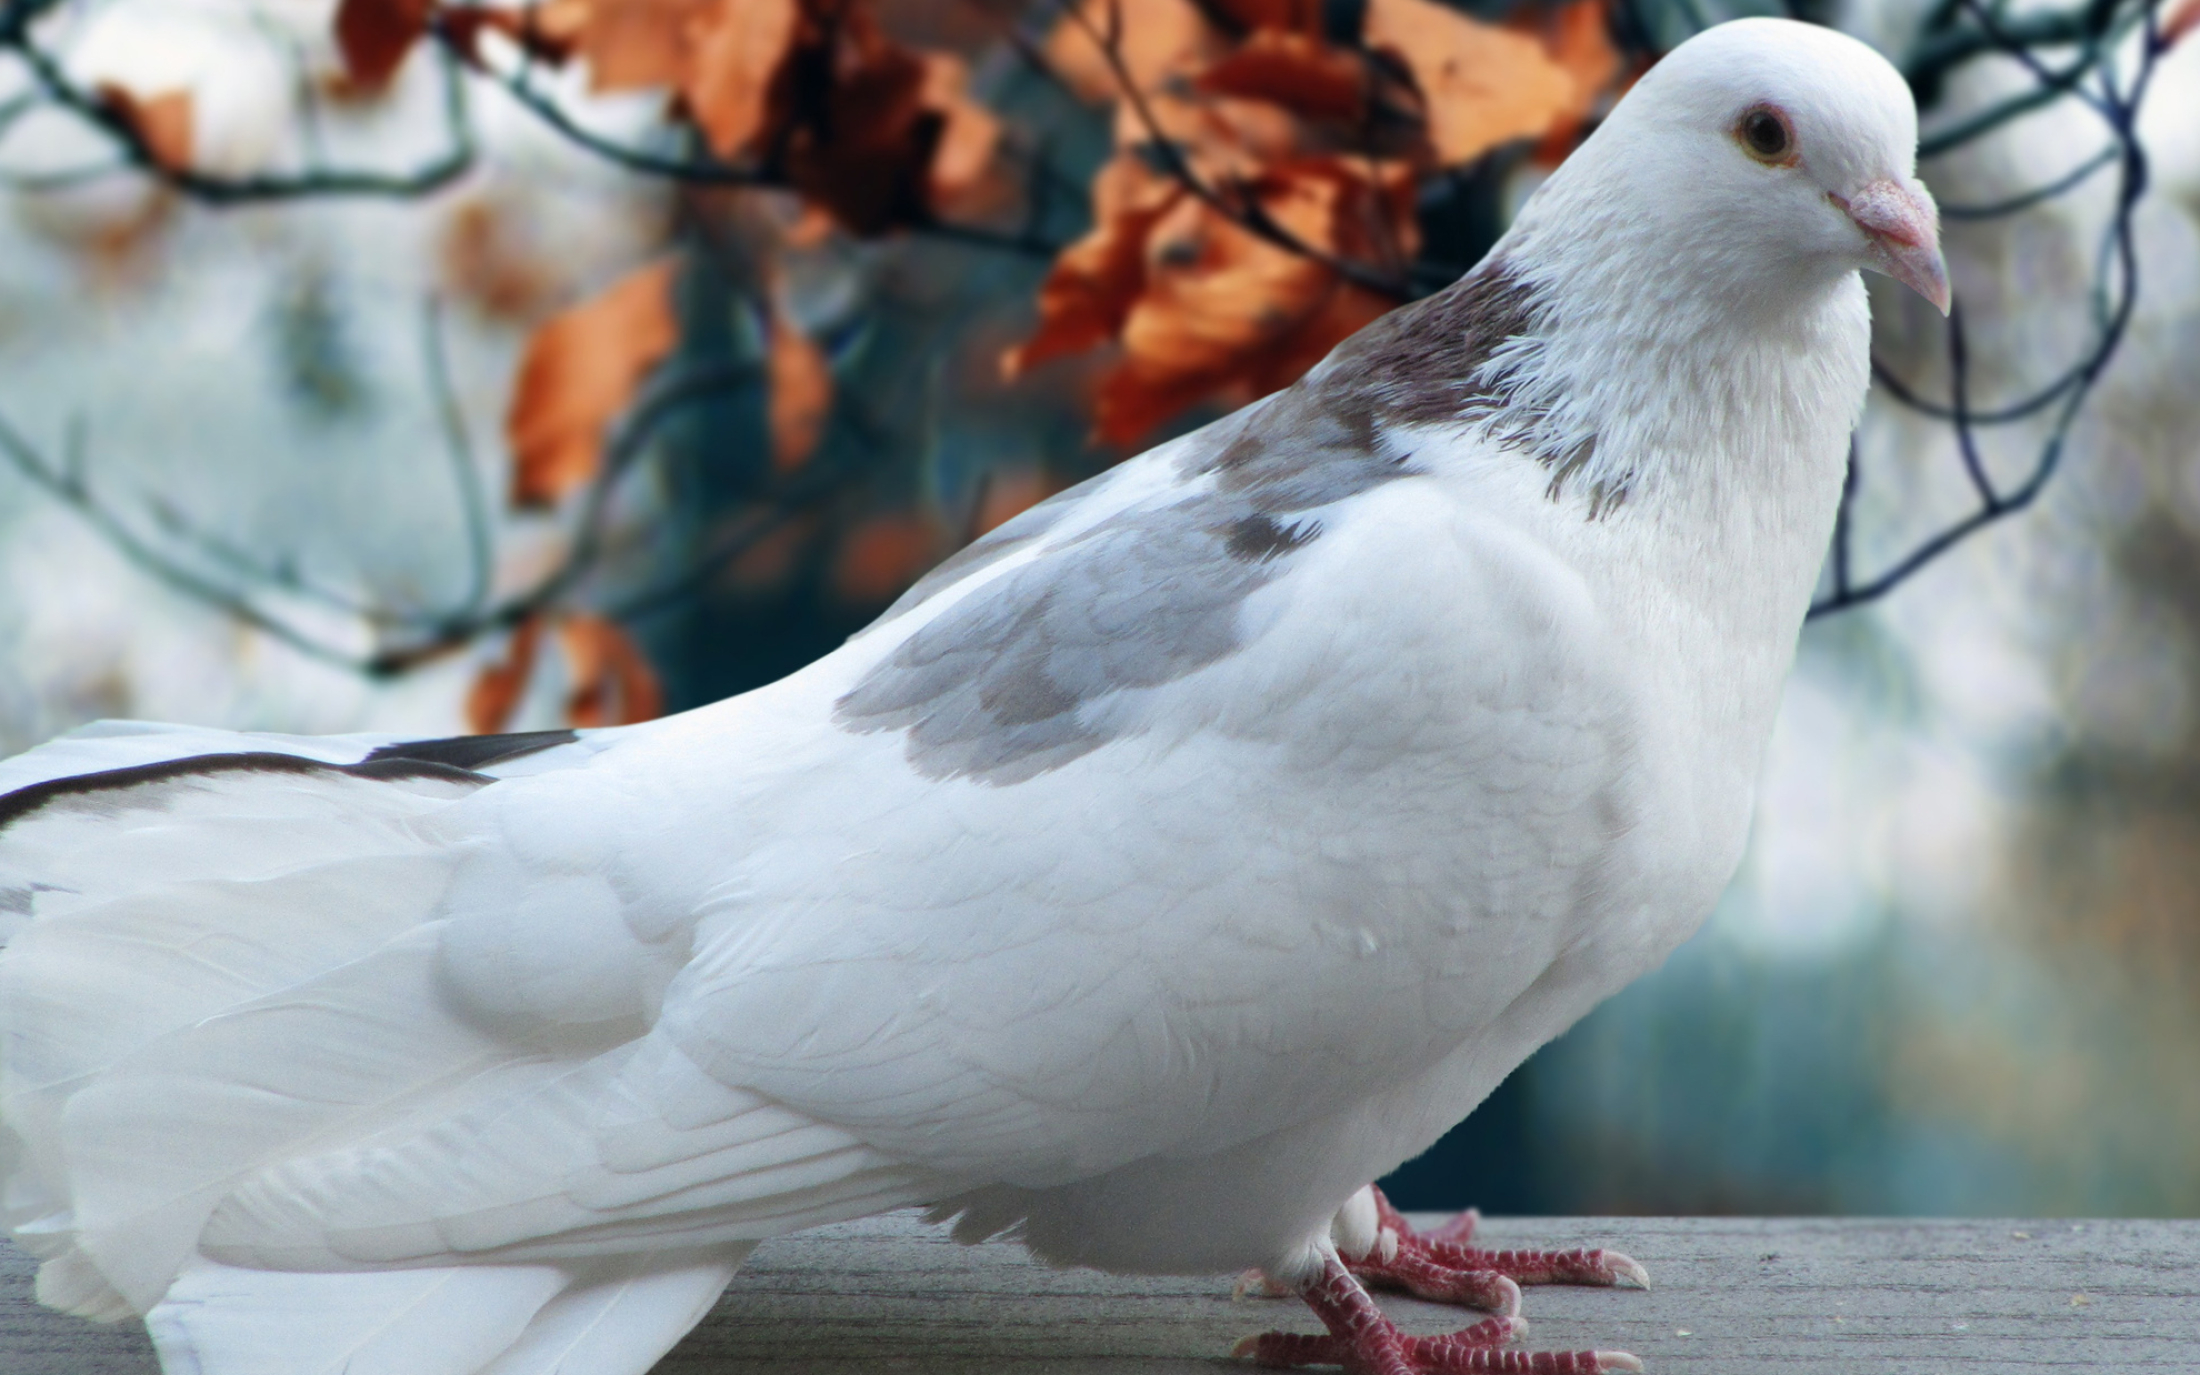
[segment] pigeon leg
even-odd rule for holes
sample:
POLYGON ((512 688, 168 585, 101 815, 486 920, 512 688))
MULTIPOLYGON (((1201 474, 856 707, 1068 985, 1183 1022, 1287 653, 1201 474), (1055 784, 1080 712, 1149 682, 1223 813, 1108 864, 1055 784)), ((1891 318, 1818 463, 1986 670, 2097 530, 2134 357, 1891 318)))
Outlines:
POLYGON ((1504 1349, 1526 1326, 1518 1317, 1502 1314, 1455 1333, 1420 1338, 1400 1331, 1382 1312, 1344 1263, 1333 1253, 1327 1257, 1323 1273, 1300 1293, 1328 1330, 1326 1336, 1273 1332, 1243 1339, 1231 1354, 1269 1367, 1340 1366, 1350 1375, 1592 1375, 1599 1372, 1642 1371, 1640 1360, 1625 1352, 1524 1352, 1504 1349))
POLYGON ((1643 1266, 1621 1253, 1601 1249, 1549 1250, 1494 1250, 1467 1246, 1479 1217, 1471 1210, 1428 1232, 1417 1231, 1377 1188, 1371 1188, 1377 1210, 1378 1244, 1365 1257, 1346 1261, 1352 1272, 1370 1283, 1402 1289, 1426 1300, 1458 1303, 1508 1314, 1517 1311, 1517 1285, 1562 1284, 1648 1288, 1648 1276, 1643 1266))

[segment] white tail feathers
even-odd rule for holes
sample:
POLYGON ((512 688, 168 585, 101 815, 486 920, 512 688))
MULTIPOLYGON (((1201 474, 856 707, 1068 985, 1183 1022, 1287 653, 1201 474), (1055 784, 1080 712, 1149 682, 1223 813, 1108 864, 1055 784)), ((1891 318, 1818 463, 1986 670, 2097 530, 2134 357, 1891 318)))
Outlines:
MULTIPOLYGON (((97 1316, 148 1309, 168 1287, 229 1180, 422 1077, 448 1072, 455 1051, 481 1056, 494 1049, 464 1028, 415 1016, 392 984, 423 977, 428 921, 449 877, 447 856, 415 824, 480 785, 448 772, 370 779, 319 766, 125 764, 133 772, 40 783, 0 797, 0 884, 14 928, 0 962, 0 1129, 11 1142, 5 1218, 20 1242, 54 1269, 41 1288, 70 1311, 97 1316)), ((95 741, 69 740, 56 750, 76 762, 95 741)), ((148 750, 145 732, 119 737, 134 757, 148 750)), ((9 765, 18 780, 44 750, 9 765)))
POLYGON ((627 1258, 572 1266, 471 1266, 335 1275, 244 1270, 197 1260, 146 1319, 167 1375, 642 1375, 708 1311, 746 1253, 745 1247, 710 1256, 627 1258))
POLYGON ((113 727, 0 763, 0 1196, 7 1232, 41 1260, 39 1299, 87 1318, 146 1317, 168 1375, 640 1375, 704 1313, 757 1238, 915 1202, 929 1182, 849 1135, 707 1076, 649 1028, 660 992, 685 957, 685 929, 635 932, 611 885, 557 874, 506 847, 511 803, 555 783, 526 776, 589 763, 602 745, 565 734, 389 746, 113 727), (481 771, 520 759, 507 791, 481 771))

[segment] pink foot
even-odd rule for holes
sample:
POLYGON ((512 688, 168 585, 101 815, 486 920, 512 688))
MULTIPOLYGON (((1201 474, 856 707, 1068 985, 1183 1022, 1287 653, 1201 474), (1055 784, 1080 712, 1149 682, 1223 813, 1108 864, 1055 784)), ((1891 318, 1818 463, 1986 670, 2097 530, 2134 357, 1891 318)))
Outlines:
POLYGON ((1516 1316, 1497 1316, 1453 1334, 1419 1338, 1401 1332, 1381 1311, 1339 1258, 1328 1255, 1323 1274, 1301 1294, 1328 1330, 1327 1335, 1268 1333, 1241 1341, 1231 1354, 1271 1367, 1342 1366, 1348 1375, 1589 1375, 1593 1372, 1642 1371, 1641 1361, 1625 1352, 1521 1352, 1502 1349, 1526 1327, 1516 1316))
POLYGON ((1428 1233, 1415 1230, 1378 1189, 1371 1187, 1377 1211, 1378 1244, 1364 1259, 1346 1261, 1353 1273, 1370 1282, 1403 1289, 1427 1300, 1458 1303, 1504 1313, 1518 1311, 1517 1285, 1562 1284, 1648 1288, 1647 1271, 1624 1254, 1598 1248, 1561 1251, 1493 1250, 1468 1246, 1479 1218, 1471 1209, 1428 1233))

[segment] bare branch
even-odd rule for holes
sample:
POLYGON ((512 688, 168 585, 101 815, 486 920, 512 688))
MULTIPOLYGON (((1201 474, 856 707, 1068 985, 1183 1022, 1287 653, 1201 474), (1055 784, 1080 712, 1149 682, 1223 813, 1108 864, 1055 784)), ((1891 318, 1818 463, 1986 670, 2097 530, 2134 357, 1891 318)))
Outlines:
POLYGON ((156 154, 139 128, 110 101, 73 83, 53 57, 30 38, 29 21, 44 5, 19 4, 0 12, 0 51, 12 51, 33 75, 48 104, 60 106, 105 133, 122 155, 116 163, 39 176, 11 178, 16 189, 56 189, 124 171, 150 176, 195 200, 211 205, 226 206, 312 198, 353 197, 417 198, 432 194, 455 182, 471 168, 477 153, 465 106, 464 78, 453 62, 444 62, 443 86, 447 149, 409 172, 392 172, 355 168, 315 167, 298 173, 229 177, 169 164, 156 154))
POLYGON ((1192 165, 1180 146, 1166 134, 1129 70, 1120 50, 1119 10, 1111 5, 1111 27, 1105 34, 1078 5, 1071 5, 1062 12, 1087 33, 1104 57, 1123 97, 1146 133, 1152 157, 1191 194, 1229 220, 1274 245, 1328 267, 1349 283, 1402 302, 1417 296, 1412 280, 1334 254, 1300 238, 1275 220, 1255 199, 1241 194, 1228 197, 1206 181, 1192 165))
MULTIPOLYGON (((2017 402, 1981 412, 1970 405, 1968 343, 1960 310, 1952 310, 1947 326, 1951 400, 1945 404, 1926 400, 1875 358, 1874 378, 1899 404, 1952 425, 1961 459, 1978 501, 1973 510, 1922 539, 1880 572, 1862 581, 1854 580, 1850 507, 1860 475, 1855 451, 1830 554, 1832 588, 1809 611, 1814 617, 1879 599, 1974 533, 2031 505, 2059 467, 2077 419, 2128 330, 2140 291, 2133 216, 2148 184, 2147 158, 2137 132, 2137 117, 2160 59, 2168 47, 2158 23, 2161 0, 2138 0, 2131 13, 2119 14, 2116 5, 2087 7, 2092 39, 2083 63, 2100 88, 2083 96, 2108 127, 2113 142, 2107 153, 2047 187, 1971 212, 1969 218, 2016 214, 2072 189, 2111 162, 2122 169, 2114 214, 2104 237, 2095 287, 2101 326, 2085 354, 2049 384, 2017 402), (2053 410, 2048 433, 2023 480, 2006 492, 1998 489, 1985 469, 1977 445, 1977 430, 2022 422, 2053 410), (2108 37, 2128 35, 2135 27, 2142 32, 2139 65, 2126 90, 2120 90, 2108 60, 2108 37)), ((2063 77, 2030 59, 2028 47, 2066 44, 2077 20, 2071 15, 2035 16, 2022 30, 2001 23, 1971 0, 1962 2, 1980 20, 1981 45, 1966 50, 1971 57, 1992 52, 2021 58, 2044 90, 2063 77)), ((1973 138, 1998 124, 1967 120, 1973 138)))

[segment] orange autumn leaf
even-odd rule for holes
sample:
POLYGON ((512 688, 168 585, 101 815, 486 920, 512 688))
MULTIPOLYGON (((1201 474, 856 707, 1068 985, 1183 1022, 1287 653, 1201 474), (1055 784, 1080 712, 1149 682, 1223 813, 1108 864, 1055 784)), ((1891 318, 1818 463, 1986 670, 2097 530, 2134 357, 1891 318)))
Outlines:
POLYGON ((1574 98, 1543 134, 1533 155, 1538 166, 1554 167, 1568 156, 1580 139, 1583 125, 1599 98, 1618 82, 1623 61, 1610 39, 1607 0, 1576 0, 1553 9, 1522 12, 1513 23, 1520 31, 1537 38, 1574 83, 1574 98))
POLYGON ((946 124, 945 114, 925 107, 926 65, 916 54, 891 41, 853 0, 810 0, 822 9, 830 6, 831 25, 820 25, 819 42, 801 57, 827 75, 822 102, 786 133, 786 164, 790 180, 805 197, 827 209, 844 228, 858 235, 876 235, 898 224, 921 222, 930 216, 930 170, 946 124))
POLYGON ((1429 137, 1440 165, 1451 166, 1470 160, 1503 142, 1540 136, 1570 109, 1575 98, 1575 80, 1531 37, 1478 22, 1430 0, 1369 0, 1363 34, 1368 45, 1391 49, 1411 71, 1426 101, 1429 137))
POLYGON ((513 633, 503 660, 483 665, 469 689, 465 703, 465 713, 469 729, 476 734, 497 733, 508 724, 522 697, 532 673, 538 648, 541 628, 539 616, 531 615, 519 623, 513 633))
POLYGON ((600 93, 682 85, 687 77, 692 46, 690 26, 704 22, 723 0, 588 0, 584 24, 580 25, 575 51, 588 65, 591 88, 600 93))
POLYGON ((2181 41, 2196 29, 2200 29, 2200 0, 2183 0, 2162 22, 2162 41, 2167 45, 2173 45, 2181 41))
POLYGON ((1033 337, 1002 355, 1002 370, 1009 379, 1048 359, 1091 349, 1116 337, 1145 281, 1145 245, 1156 220, 1185 194, 1180 183, 1157 172, 1137 155, 1121 155, 1103 166, 1094 185, 1095 228, 1060 254, 1039 291, 1040 327, 1033 337))
POLYGON ((1081 98, 1099 104, 1119 97, 1121 83, 1099 40, 1113 34, 1118 56, 1136 89, 1147 92, 1158 88, 1167 76, 1203 65, 1222 49, 1223 40, 1202 16, 1195 0, 1081 0, 1074 13, 1064 13, 1053 25, 1042 51, 1051 69, 1081 98))
POLYGON ((119 85, 101 84, 99 96, 136 134, 149 158, 159 167, 174 171, 188 170, 192 163, 194 120, 192 96, 188 90, 176 89, 142 97, 119 85))
POLYGON ((1296 31, 1260 30, 1201 74, 1196 84, 1201 91, 1269 101, 1315 119, 1357 120, 1365 110, 1371 75, 1359 55, 1296 31))
POLYGON ((556 287, 556 269, 544 249, 530 238, 524 203, 478 194, 457 204, 446 220, 440 242, 440 273, 446 292, 470 303, 488 316, 517 321, 533 321, 551 303, 556 287))
POLYGON ((1247 391, 1255 397, 1288 387, 1344 340, 1398 305, 1394 299, 1341 280, 1333 284, 1317 308, 1307 313, 1297 328, 1283 334, 1247 361, 1242 380, 1247 391))
POLYGON ((426 33, 431 6, 430 0, 340 0, 334 19, 334 34, 347 74, 356 88, 374 92, 385 86, 418 40, 426 33))
POLYGON ((1202 0, 1217 13, 1240 29, 1295 32, 1316 37, 1323 35, 1327 18, 1325 0, 1202 0))
POLYGON ((883 603, 897 595, 938 559, 941 551, 939 533, 933 524, 915 515, 887 515, 871 519, 852 530, 843 538, 834 568, 834 586, 844 600, 859 605, 883 603))
POLYGON ((797 0, 720 0, 692 22, 689 33, 693 41, 692 63, 681 88, 689 111, 717 155, 729 159, 751 148, 765 128, 773 85, 790 52, 801 15, 797 0))
POLYGON ((969 70, 961 58, 947 53, 923 53, 925 77, 919 100, 926 108, 940 114, 944 121, 929 169, 929 197, 935 208, 975 201, 992 166, 1003 135, 1001 120, 968 94, 969 70))
POLYGON ((669 86, 719 159, 761 159, 843 228, 863 236, 929 220, 943 204, 982 209, 999 190, 989 179, 1003 132, 998 118, 968 96, 968 67, 952 54, 916 52, 888 38, 863 0, 552 0, 588 5, 573 52, 588 63, 595 90, 669 86))
MULTIPOLYGON (((1155 223, 1146 248, 1146 282, 1120 333, 1124 356, 1101 385, 1095 425, 1102 438, 1127 443, 1183 407, 1227 389, 1254 397, 1287 384, 1337 342, 1394 303, 1345 282, 1335 268, 1313 256, 1270 242, 1202 201, 1185 198, 1155 223)), ((1362 262, 1408 261, 1417 247, 1412 217, 1414 183, 1409 168, 1391 167, 1372 180, 1359 162, 1320 157, 1274 168, 1253 190, 1261 209, 1290 235, 1320 250, 1362 262)))
POLYGON ((591 615, 573 615, 559 622, 559 639, 567 660, 571 684, 566 703, 567 720, 578 729, 634 724, 663 714, 663 693, 655 672, 629 636, 612 622, 591 615))
POLYGON ((1018 467, 990 470, 969 534, 974 538, 986 534, 1049 496, 1054 490, 1040 470, 1018 467))
POLYGON ((678 342, 670 297, 676 265, 666 260, 635 271, 595 297, 552 317, 530 338, 522 360, 505 423, 513 457, 512 503, 524 507, 545 507, 591 479, 598 470, 605 429, 626 406, 639 382, 678 342))
POLYGON ((783 311, 775 309, 771 318, 768 363, 770 394, 768 413, 775 469, 784 472, 798 468, 814 452, 832 404, 833 382, 830 364, 821 347, 783 311))
POLYGON ((1575 82, 1574 116, 1584 115, 1598 96, 1614 85, 1622 68, 1622 59, 1611 38, 1608 0, 1577 0, 1546 12, 1538 33, 1550 54, 1575 82))
POLYGON ((727 566, 718 584, 723 589, 750 594, 782 586, 795 568, 798 560, 812 548, 818 537, 821 519, 815 512, 798 514, 781 522, 756 539, 727 566))
POLYGON ((464 59, 478 66, 483 62, 480 45, 483 34, 497 32, 536 59, 560 66, 574 55, 595 7, 589 0, 550 0, 521 8, 478 7, 444 8, 438 13, 441 29, 464 59))

